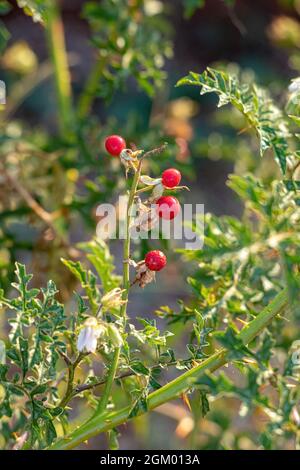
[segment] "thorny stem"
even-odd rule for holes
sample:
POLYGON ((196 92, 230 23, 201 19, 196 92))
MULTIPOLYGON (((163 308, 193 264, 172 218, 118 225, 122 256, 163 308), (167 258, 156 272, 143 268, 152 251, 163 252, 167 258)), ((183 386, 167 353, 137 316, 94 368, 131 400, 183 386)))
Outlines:
MULTIPOLYGON (((107 380, 104 376, 104 378, 95 383, 81 384, 76 387, 73 391, 73 393, 72 398, 78 394, 82 393, 83 392, 97 387, 102 385, 106 385, 107 380)), ((171 362, 163 363, 159 363, 149 367, 149 370, 156 369, 157 367, 168 368, 166 367, 176 366, 178 363, 178 361, 169 361, 171 362)), ((132 370, 129 370, 117 376, 115 376, 115 380, 120 380, 133 376, 138 375, 140 374, 132 370)), ((191 359, 187 359, 185 360, 181 360, 180 362, 181 364, 185 364, 187 366, 191 364, 191 359)))
POLYGON ((132 184, 128 199, 126 215, 126 231, 123 249, 123 288, 124 290, 122 298, 124 302, 121 308, 121 315, 123 319, 123 324, 125 328, 126 322, 126 316, 128 299, 130 284, 130 280, 129 276, 130 272, 129 264, 130 254, 130 226, 132 217, 131 215, 132 207, 136 193, 141 172, 142 164, 142 160, 140 160, 137 170, 135 173, 132 184))
MULTIPOLYGON (((197 380, 206 372, 213 372, 227 363, 230 359, 229 351, 225 349, 221 349, 200 364, 189 370, 159 389, 149 395, 147 402, 147 410, 149 411, 165 403, 178 397, 183 393, 190 389, 197 380)), ((106 432, 111 429, 119 425, 128 421, 131 409, 131 406, 125 408, 94 417, 89 421, 76 429, 65 438, 60 440, 50 447, 51 450, 56 450, 71 449, 90 438, 102 432, 106 432)), ((260 314, 240 331, 238 337, 245 345, 251 342, 271 321, 276 316, 288 305, 288 298, 287 291, 283 290, 275 297, 271 303, 260 312, 260 314)))
MULTIPOLYGON (((129 194, 126 212, 126 231, 123 250, 123 291, 122 300, 124 301, 120 311, 123 322, 123 330, 125 330, 126 325, 127 307, 130 285, 130 272, 129 268, 130 250, 130 229, 132 216, 131 213, 138 186, 142 168, 143 158, 148 157, 161 152, 165 149, 166 145, 166 144, 160 147, 147 152, 141 157, 136 171, 134 175, 131 187, 129 194)), ((118 368, 121 348, 116 348, 114 352, 113 360, 109 371, 105 387, 104 392, 98 404, 94 417, 101 415, 106 409, 109 399, 114 381, 118 368)))

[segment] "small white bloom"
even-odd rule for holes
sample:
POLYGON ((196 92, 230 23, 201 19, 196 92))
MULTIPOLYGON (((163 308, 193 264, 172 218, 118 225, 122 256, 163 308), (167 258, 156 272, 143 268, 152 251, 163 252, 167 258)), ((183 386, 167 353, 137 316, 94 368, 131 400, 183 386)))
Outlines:
POLYGON ((83 327, 80 332, 78 336, 77 344, 77 348, 79 352, 95 353, 97 348, 97 342, 100 336, 102 336, 105 334, 106 330, 104 326, 98 323, 97 319, 94 317, 89 317, 85 322, 83 327))
POLYGON ((300 92, 300 77, 298 77, 292 80, 290 86, 289 84, 288 91, 291 93, 296 93, 300 92))

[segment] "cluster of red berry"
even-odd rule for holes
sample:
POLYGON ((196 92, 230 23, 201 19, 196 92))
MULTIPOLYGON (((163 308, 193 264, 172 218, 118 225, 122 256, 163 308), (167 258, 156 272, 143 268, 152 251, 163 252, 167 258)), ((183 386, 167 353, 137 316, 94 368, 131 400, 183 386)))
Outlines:
MULTIPOLYGON (((180 204, 176 197, 170 196, 162 196, 155 201, 156 207, 156 211, 159 217, 163 219, 170 220, 174 219, 180 211, 180 204)), ((165 267, 167 261, 164 253, 158 250, 154 250, 149 252, 148 252, 145 258, 145 263, 148 269, 152 271, 159 271, 165 267)), ((121 136, 115 135, 108 136, 105 141, 105 147, 108 153, 113 156, 119 156, 126 147, 126 142, 121 136)), ((179 185, 181 178, 181 172, 174 168, 169 168, 162 173, 161 180, 162 185, 167 189, 172 189, 179 185)))

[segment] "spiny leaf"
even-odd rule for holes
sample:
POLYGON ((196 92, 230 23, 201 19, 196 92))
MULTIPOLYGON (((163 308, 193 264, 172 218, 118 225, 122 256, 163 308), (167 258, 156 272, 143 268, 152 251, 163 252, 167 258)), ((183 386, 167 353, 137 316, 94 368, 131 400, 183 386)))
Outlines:
POLYGON ((178 81, 177 86, 188 85, 200 86, 200 95, 208 93, 215 93, 219 96, 218 108, 230 103, 244 115, 250 126, 256 130, 260 140, 260 150, 261 156, 269 147, 273 150, 275 158, 279 165, 283 174, 286 172, 286 160, 288 153, 288 144, 287 140, 290 136, 287 122, 281 110, 277 107, 269 96, 267 91, 255 85, 240 83, 238 77, 229 75, 228 73, 210 68, 209 68, 201 74, 190 72, 189 75, 178 81))

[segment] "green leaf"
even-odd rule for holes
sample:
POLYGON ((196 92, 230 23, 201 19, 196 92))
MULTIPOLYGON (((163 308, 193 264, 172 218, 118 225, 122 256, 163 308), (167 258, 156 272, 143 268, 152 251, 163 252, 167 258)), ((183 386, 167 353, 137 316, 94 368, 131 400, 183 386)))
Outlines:
POLYGON ((140 397, 136 400, 129 414, 129 419, 144 413, 148 411, 147 396, 148 395, 144 392, 143 392, 140 397))
POLYGON ((84 269, 82 265, 79 261, 75 262, 66 260, 62 258, 61 260, 64 265, 69 269, 80 282, 82 286, 86 291, 93 312, 96 313, 98 309, 100 300, 100 295, 98 290, 96 286, 96 278, 94 274, 89 270, 84 269))
POLYGON ((116 275, 114 263, 114 259, 110 253, 109 249, 107 245, 104 241, 99 239, 100 240, 93 240, 89 242, 82 243, 78 246, 85 251, 89 260, 94 266, 101 281, 104 293, 108 292, 114 288, 120 286, 120 277, 116 275))
POLYGON ((260 139, 260 152, 262 156, 267 149, 272 149, 274 153, 275 159, 278 163, 283 174, 286 172, 286 161, 288 154, 288 144, 287 140, 290 136, 287 122, 281 110, 274 104, 267 91, 255 85, 245 84, 241 84, 237 76, 232 76, 223 71, 208 68, 201 74, 192 73, 177 82, 177 86, 188 85, 199 86, 201 95, 208 93, 216 93, 219 99, 218 108, 230 103, 244 115, 249 125, 255 129, 260 139))
POLYGON ((207 397, 207 393, 204 393, 206 392, 200 390, 200 404, 201 416, 203 417, 207 416, 206 415, 210 410, 209 402, 207 397))
POLYGON ((139 361, 135 361, 130 363, 130 369, 137 374, 139 374, 148 376, 150 372, 148 368, 141 362, 139 361))
POLYGON ((241 359, 245 357, 245 356, 249 356, 256 359, 256 355, 247 348, 243 343, 237 336, 235 331, 230 327, 228 327, 225 332, 221 331, 215 332, 214 335, 217 339, 222 345, 224 347, 229 351, 229 355, 231 359, 241 359))
POLYGON ((10 11, 11 11, 12 6, 10 5, 8 1, 4 0, 1 0, 0 3, 0 15, 4 15, 8 13, 10 11))
POLYGON ((202 8, 205 4, 205 0, 184 0, 184 4, 185 14, 186 18, 189 18, 194 14, 197 9, 202 8))
POLYGON ((5 48, 10 37, 10 33, 9 32, 2 21, 0 21, 0 53, 2 53, 5 48))

